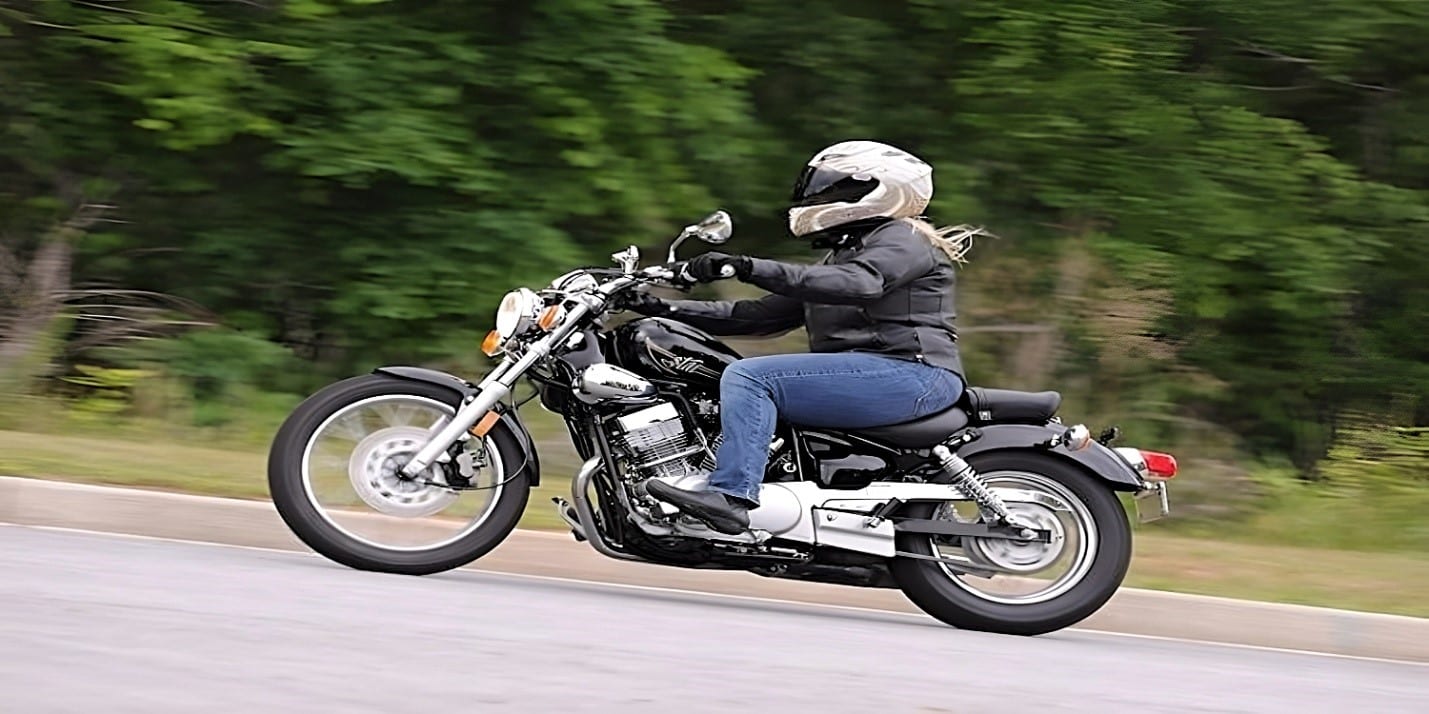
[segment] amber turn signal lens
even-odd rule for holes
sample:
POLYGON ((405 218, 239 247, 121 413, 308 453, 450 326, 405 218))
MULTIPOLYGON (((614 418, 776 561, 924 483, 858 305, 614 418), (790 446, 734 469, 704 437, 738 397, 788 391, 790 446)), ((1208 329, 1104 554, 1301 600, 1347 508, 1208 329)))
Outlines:
POLYGON ((562 309, 560 305, 552 305, 544 310, 539 316, 537 320, 537 325, 541 330, 549 332, 555 326, 559 319, 562 309))
POLYGON ((480 437, 484 437, 497 422, 500 418, 500 414, 494 410, 487 412, 480 421, 469 430, 471 434, 480 437))
POLYGON ((502 341, 498 330, 492 330, 487 334, 482 343, 481 347, 483 352, 489 356, 494 356, 500 352, 502 341))

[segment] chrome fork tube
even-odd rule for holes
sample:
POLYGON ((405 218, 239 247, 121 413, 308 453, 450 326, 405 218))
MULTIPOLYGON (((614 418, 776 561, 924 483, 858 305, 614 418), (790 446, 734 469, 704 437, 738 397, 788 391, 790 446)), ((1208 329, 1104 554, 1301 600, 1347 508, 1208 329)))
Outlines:
POLYGON ((532 366, 549 355, 556 344, 567 338, 591 308, 583 303, 573 307, 564 322, 547 336, 532 343, 524 354, 514 362, 507 360, 498 365, 478 386, 478 392, 471 401, 461 406, 451 420, 432 437, 401 469, 401 473, 409 477, 415 477, 443 455, 448 447, 459 440, 470 438, 469 430, 501 400, 510 394, 511 386, 532 366))

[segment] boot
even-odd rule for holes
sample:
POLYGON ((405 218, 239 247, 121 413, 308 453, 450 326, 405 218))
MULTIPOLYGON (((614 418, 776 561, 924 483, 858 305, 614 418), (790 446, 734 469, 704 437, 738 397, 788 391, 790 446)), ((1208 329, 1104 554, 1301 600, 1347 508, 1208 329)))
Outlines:
POLYGON ((747 531, 750 521, 746 506, 738 500, 714 491, 694 491, 677 488, 662 481, 650 479, 644 485, 650 495, 675 506, 685 513, 698 519, 720 533, 736 535, 747 531))

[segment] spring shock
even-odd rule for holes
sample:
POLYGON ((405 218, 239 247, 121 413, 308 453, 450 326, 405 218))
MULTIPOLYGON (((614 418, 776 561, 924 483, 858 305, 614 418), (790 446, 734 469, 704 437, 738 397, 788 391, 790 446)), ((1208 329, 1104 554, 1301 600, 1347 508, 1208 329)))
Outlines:
POLYGON ((971 496, 981 509, 992 513, 1002 522, 1014 525, 1022 525, 1011 522, 1011 514, 1002 500, 997 494, 990 490, 982 478, 971 465, 944 445, 933 446, 933 454, 939 459, 940 465, 950 476, 953 484, 971 496))

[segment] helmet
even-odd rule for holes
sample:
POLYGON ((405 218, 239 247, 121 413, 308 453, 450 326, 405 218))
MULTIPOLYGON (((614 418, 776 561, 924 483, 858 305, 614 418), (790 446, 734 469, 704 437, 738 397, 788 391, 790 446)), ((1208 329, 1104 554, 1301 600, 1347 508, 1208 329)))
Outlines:
POLYGON ((788 217, 791 233, 801 237, 853 222, 876 218, 901 218, 917 216, 927 207, 933 192, 932 167, 912 154, 880 142, 856 140, 834 144, 815 154, 801 173, 794 187, 788 217))

